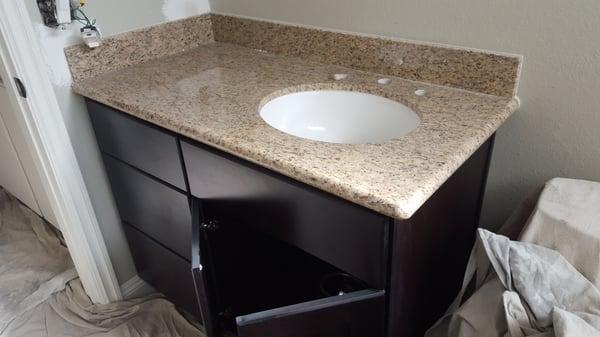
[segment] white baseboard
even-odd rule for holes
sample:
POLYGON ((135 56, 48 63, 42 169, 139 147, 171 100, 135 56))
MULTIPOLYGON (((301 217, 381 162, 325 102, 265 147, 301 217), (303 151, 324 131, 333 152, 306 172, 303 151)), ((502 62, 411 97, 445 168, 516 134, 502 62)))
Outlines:
POLYGON ((144 296, 155 292, 155 289, 143 280, 137 275, 136 275, 121 285, 120 288, 124 299, 130 299, 144 296))

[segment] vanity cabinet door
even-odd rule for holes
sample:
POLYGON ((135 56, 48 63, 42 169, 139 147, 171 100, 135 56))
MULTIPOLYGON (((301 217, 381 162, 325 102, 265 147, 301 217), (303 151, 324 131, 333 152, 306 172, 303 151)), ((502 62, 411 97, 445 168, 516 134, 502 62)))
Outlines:
POLYGON ((214 284, 212 276, 212 266, 208 258, 209 253, 207 248, 209 244, 205 229, 201 228, 206 226, 202 212, 202 208, 198 199, 192 198, 191 206, 192 210, 192 271, 195 288, 204 328, 207 337, 217 337, 222 336, 222 330, 218 321, 214 301, 215 289, 211 286, 214 284))
POLYGON ((237 317, 236 321, 238 337, 357 337, 384 337, 384 319, 385 315, 384 308, 385 291, 363 290, 356 292, 317 300, 237 317))

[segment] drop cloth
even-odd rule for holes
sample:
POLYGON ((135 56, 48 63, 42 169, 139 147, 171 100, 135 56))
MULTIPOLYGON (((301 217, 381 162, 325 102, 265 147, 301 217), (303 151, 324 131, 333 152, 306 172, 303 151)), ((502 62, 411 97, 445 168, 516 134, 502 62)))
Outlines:
POLYGON ((205 337, 199 328, 187 320, 177 311, 174 305, 157 294, 145 298, 104 305, 94 305, 86 294, 77 275, 67 249, 62 244, 58 234, 38 216, 0 188, 0 337, 61 337, 65 336, 116 337, 140 337, 144 336, 177 337, 205 337))
POLYGON ((107 305, 96 305, 92 304, 82 288, 79 278, 68 283, 65 290, 54 294, 46 301, 13 321, 1 336, 6 337, 114 337, 204 337, 203 333, 194 325, 187 320, 177 311, 172 303, 157 295, 150 296, 140 299, 119 302, 107 305))
POLYGON ((0 334, 9 323, 15 318, 46 300, 50 295, 64 288, 66 283, 77 276, 66 247, 62 245, 58 235, 36 214, 0 188, 0 334))
POLYGON ((449 309, 446 316, 427 332, 426 337, 468 337, 473 336, 484 337, 505 336, 510 337, 533 336, 551 337, 600 336, 600 293, 599 289, 600 243, 600 183, 559 178, 550 181, 544 186, 530 215, 525 221, 520 242, 480 229, 470 258, 461 292, 449 309), (469 292, 469 285, 474 286, 474 291, 469 292))

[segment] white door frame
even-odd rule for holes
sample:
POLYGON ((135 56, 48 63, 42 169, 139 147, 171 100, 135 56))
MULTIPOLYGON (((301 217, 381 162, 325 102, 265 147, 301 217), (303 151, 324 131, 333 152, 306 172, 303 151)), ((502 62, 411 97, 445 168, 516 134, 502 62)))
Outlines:
POLYGON ((0 56, 9 70, 9 75, 19 77, 27 89, 28 94, 26 99, 19 96, 12 78, 3 80, 16 110, 21 112, 19 119, 19 125, 26 137, 30 150, 34 157, 43 184, 74 263, 85 289, 92 300, 97 303, 107 303, 122 299, 121 291, 111 263, 103 237, 66 128, 60 108, 43 59, 41 49, 23 0, 0 0, 0 56))

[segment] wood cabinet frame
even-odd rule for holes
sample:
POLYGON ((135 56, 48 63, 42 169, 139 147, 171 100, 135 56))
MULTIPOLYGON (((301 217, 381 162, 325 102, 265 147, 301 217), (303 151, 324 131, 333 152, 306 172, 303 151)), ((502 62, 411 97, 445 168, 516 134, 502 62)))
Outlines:
MULTIPOLYGON (((353 331, 366 331, 369 326, 372 336, 419 336, 441 316, 459 288, 478 225, 493 146, 493 135, 456 171, 409 220, 396 220, 382 216, 386 229, 380 232, 381 247, 364 246, 365 252, 383 250, 381 256, 384 274, 380 282, 376 272, 370 276, 359 268, 354 269, 375 287, 354 293, 348 293, 338 298, 324 298, 302 303, 297 303, 240 316, 236 321, 239 337, 253 337, 265 333, 272 336, 280 331, 282 336, 328 336, 331 320, 335 317, 353 317, 349 324, 355 324, 353 329, 339 330, 331 336, 353 337, 353 331), (313 326, 326 327, 322 330, 310 328, 313 326), (377 326, 377 318, 381 319, 381 329, 377 326), (306 331, 298 330, 298 326, 306 326, 306 331), (375 318, 369 313, 378 313, 375 318)), ((200 165, 212 165, 217 175, 235 171, 238 179, 259 179, 267 191, 283 189, 276 184, 283 184, 295 192, 272 195, 274 201, 280 197, 307 200, 303 193, 338 202, 340 206, 335 212, 354 209, 367 214, 371 211, 257 165, 197 142, 156 127, 144 121, 129 117, 139 123, 159 130, 177 138, 177 149, 183 170, 186 189, 193 217, 193 235, 191 272, 194 278, 199 306, 208 336, 213 337, 222 336, 219 313, 214 311, 216 293, 212 259, 207 237, 203 231, 211 226, 209 217, 204 215, 203 204, 219 193, 205 195, 203 191, 220 191, 213 186, 198 184, 198 179, 208 179, 198 172, 200 165), (208 155, 195 161, 190 159, 194 150, 208 155)), ((283 233, 272 230, 270 234, 331 263, 353 267, 319 249, 293 237, 300 232, 283 233)), ((253 195, 250 187, 243 190, 247 198, 258 197, 256 205, 260 207, 262 194, 253 195)), ((301 217, 301 226, 311 226, 311 218, 301 217)), ((251 208, 242 208, 244 217, 252 217, 251 208)), ((296 205, 288 203, 292 208, 283 211, 293 215, 296 205)), ((257 219, 258 229, 270 232, 257 219)), ((340 238, 350 236, 354 233, 344 233, 340 238)), ((108 132, 97 128, 96 132, 108 132)), ((227 180, 221 186, 226 189, 227 180)), ((315 227, 316 232, 323 227, 315 227)))

